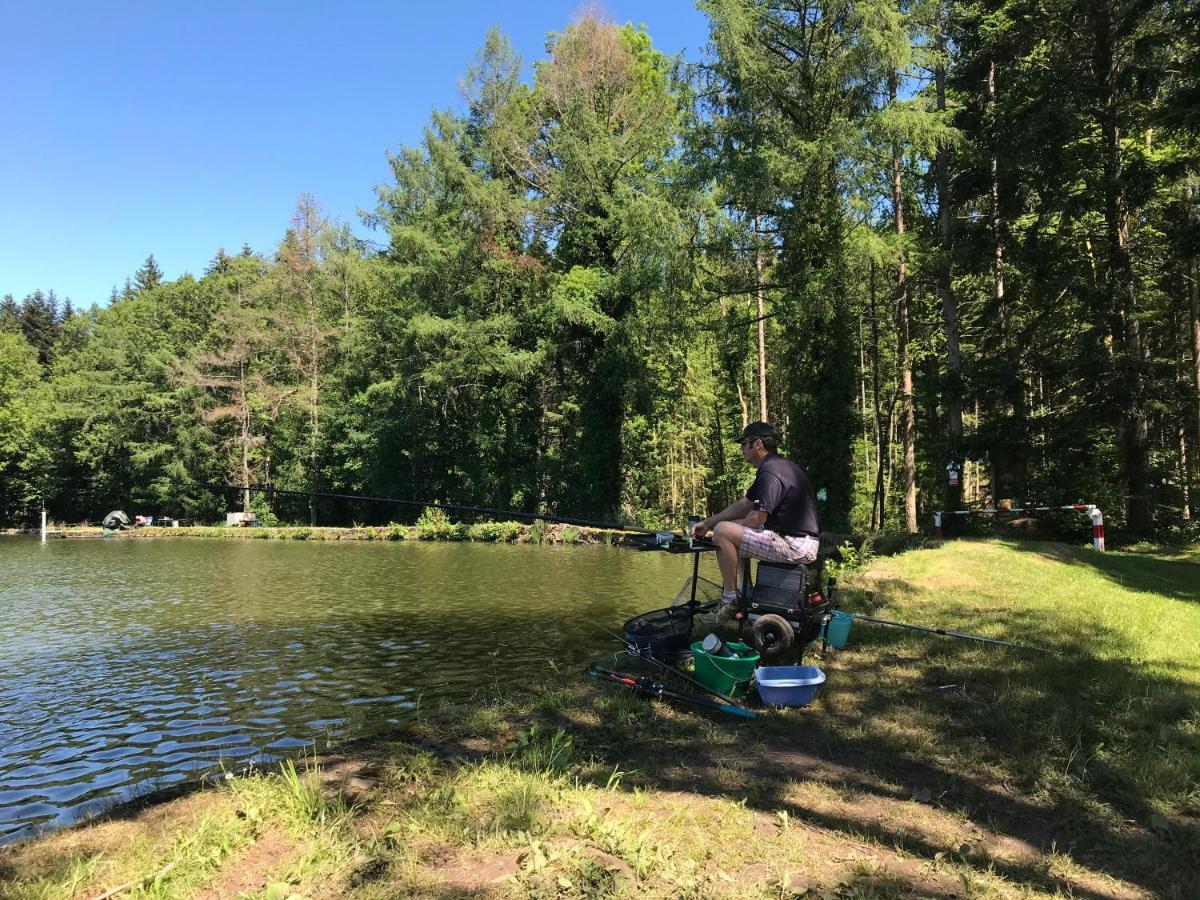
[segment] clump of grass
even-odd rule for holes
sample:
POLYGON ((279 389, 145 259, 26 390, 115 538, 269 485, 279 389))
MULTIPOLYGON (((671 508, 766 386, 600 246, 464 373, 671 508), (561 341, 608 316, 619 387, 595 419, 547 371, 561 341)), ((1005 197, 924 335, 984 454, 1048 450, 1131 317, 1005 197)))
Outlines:
POLYGON ((479 706, 471 711, 464 722, 464 733, 485 738, 494 737, 500 734, 508 725, 502 713, 494 706, 479 706))
POLYGON ((37 873, 24 876, 18 875, 14 879, 0 882, 0 886, 4 891, 3 896, 12 900, 46 900, 59 897, 74 897, 87 885, 92 882, 104 854, 97 852, 70 856, 61 862, 55 871, 48 873, 37 873))
POLYGON ((640 827, 640 823, 630 821, 620 816, 613 816, 602 810, 598 810, 589 796, 580 797, 577 816, 570 825, 573 832, 607 852, 625 861, 639 878, 646 878, 654 870, 664 868, 668 855, 668 848, 655 839, 653 831, 648 827, 640 827))
POLYGON ((125 895, 164 898, 187 895, 206 881, 254 837, 251 825, 228 810, 217 809, 170 835, 166 842, 155 830, 136 834, 113 853, 71 854, 51 870, 0 882, 0 896, 14 900, 46 900, 96 895, 111 896, 125 895))
POLYGON ((277 776, 283 785, 283 795, 289 809, 298 821, 324 825, 330 814, 330 806, 321 792, 319 783, 315 773, 299 773, 293 761, 289 759, 283 764, 277 776))
POLYGON ((433 780, 439 769, 438 760, 433 754, 426 752, 413 752, 403 754, 394 760, 388 774, 388 779, 392 782, 399 785, 418 784, 425 784, 433 780))
POLYGON ((510 762, 519 769, 541 775, 558 775, 564 773, 575 761, 573 737, 562 728, 548 729, 535 724, 527 729, 517 730, 509 756, 510 762))
POLYGON ((537 833, 543 830, 545 823, 543 814, 544 784, 540 779, 521 774, 512 779, 508 785, 499 793, 494 802, 495 819, 494 826, 501 833, 537 833))
POLYGON ((581 538, 579 530, 571 526, 565 526, 561 531, 559 535, 559 541, 564 544, 575 544, 580 542, 581 538))

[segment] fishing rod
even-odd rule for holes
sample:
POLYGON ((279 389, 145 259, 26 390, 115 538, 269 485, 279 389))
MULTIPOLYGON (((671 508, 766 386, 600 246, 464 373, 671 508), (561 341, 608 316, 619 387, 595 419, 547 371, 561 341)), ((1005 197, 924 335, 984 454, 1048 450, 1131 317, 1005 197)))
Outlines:
POLYGON ((1054 655, 1055 651, 1047 648, 996 639, 992 639, 943 629, 915 625, 872 617, 856 613, 850 613, 853 619, 875 624, 903 628, 921 632, 946 636, 967 640, 1004 646, 1054 655))
POLYGON ((685 681, 719 698, 729 704, 743 708, 737 700, 704 684, 695 678, 680 670, 656 658, 647 651, 641 649, 637 644, 596 623, 592 623, 598 628, 611 636, 624 641, 624 652, 629 655, 647 661, 660 669, 685 681))
POLYGON ((618 523, 511 510, 366 495, 280 489, 266 486, 195 483, 194 486, 215 490, 250 491, 275 495, 344 500, 363 502, 387 503, 411 507, 440 509, 444 511, 501 516, 531 521, 538 520, 562 524, 596 528, 653 536, 669 535, 674 536, 676 532, 656 531, 618 523))
POLYGON ((661 683, 646 675, 639 676, 615 671, 594 664, 586 672, 589 676, 628 688, 643 696, 680 701, 749 719, 757 718, 757 713, 744 707, 711 701, 698 697, 670 690, 661 683))

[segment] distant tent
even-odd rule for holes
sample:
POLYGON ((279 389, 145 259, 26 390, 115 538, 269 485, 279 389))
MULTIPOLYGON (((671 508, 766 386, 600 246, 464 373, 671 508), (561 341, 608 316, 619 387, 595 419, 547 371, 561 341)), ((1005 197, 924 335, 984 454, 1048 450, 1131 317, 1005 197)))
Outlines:
POLYGON ((105 516, 102 522, 103 527, 108 530, 119 530, 122 528, 129 527, 130 521, 127 515, 122 510, 114 510, 105 516))

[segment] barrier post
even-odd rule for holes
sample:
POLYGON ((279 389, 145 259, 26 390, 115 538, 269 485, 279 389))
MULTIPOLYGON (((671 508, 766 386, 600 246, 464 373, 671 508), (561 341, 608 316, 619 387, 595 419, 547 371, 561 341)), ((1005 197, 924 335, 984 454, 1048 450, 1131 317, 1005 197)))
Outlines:
POLYGON ((45 543, 47 539, 47 512, 43 504, 41 511, 41 527, 40 532, 41 542, 45 543))
POLYGON ((1093 549, 1099 552, 1105 552, 1104 526, 1102 513, 1097 507, 1091 506, 1087 509, 1093 524, 1093 549))
POLYGON ((937 510, 934 514, 935 536, 939 540, 943 538, 942 525, 942 512, 937 510))

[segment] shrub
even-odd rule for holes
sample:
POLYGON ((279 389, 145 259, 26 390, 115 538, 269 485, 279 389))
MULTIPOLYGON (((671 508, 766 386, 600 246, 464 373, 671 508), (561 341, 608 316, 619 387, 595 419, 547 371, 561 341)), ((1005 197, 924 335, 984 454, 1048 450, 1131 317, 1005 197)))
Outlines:
POLYGON ((269 503, 269 499, 265 493, 254 493, 251 497, 250 502, 248 507, 248 511, 254 512, 258 523, 265 527, 276 527, 279 523, 278 518, 271 509, 269 503))
POLYGON ((535 520, 529 528, 529 542, 535 544, 542 544, 544 537, 544 528, 543 523, 539 520, 535 520))
POLYGON ((829 576, 834 577, 863 569, 873 557, 872 545, 868 539, 859 548, 849 541, 845 541, 839 546, 838 551, 841 557, 841 561, 830 559, 826 562, 825 570, 829 576))
POLYGON ((407 530, 406 526, 391 521, 386 528, 384 534, 385 539, 391 541, 397 541, 404 540, 407 536, 407 530))
POLYGON ((299 527, 291 530, 290 534, 290 538, 294 540, 308 540, 311 534, 311 530, 306 527, 299 527))
POLYGON ((468 537, 474 541, 497 542, 512 542, 520 535, 522 526, 516 522, 508 521, 506 522, 483 522, 472 524, 468 530, 468 537))
POLYGON ((565 526, 560 533, 559 540, 565 544, 572 544, 579 543, 581 539, 580 531, 572 526, 565 526))
POLYGON ((417 537, 422 540, 464 540, 467 536, 467 529, 465 525, 451 522, 444 510, 429 507, 424 510, 418 520, 416 525, 417 537))
POLYGON ((499 538, 500 532, 498 523, 492 522, 481 522, 470 525, 468 529, 468 536, 472 541, 489 542, 496 542, 499 538))
POLYGON ((500 531, 499 541, 511 543, 517 540, 524 528, 520 522, 512 521, 497 523, 500 531))

